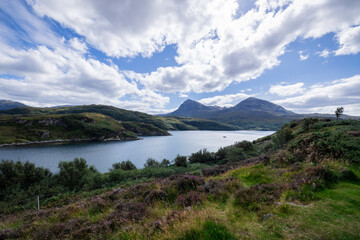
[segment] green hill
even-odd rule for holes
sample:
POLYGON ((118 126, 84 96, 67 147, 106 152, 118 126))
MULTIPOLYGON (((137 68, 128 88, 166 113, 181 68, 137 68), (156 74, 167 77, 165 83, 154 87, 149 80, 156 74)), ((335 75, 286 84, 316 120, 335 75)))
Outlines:
POLYGON ((186 163, 186 158, 178 156, 170 166, 164 161, 160 163, 150 158, 145 169, 136 169, 129 163, 116 164, 108 173, 100 174, 83 159, 59 163, 59 173, 53 174, 42 168, 36 168, 33 164, 7 161, 0 162, 0 212, 0 239, 265 239, 360 239, 360 121, 344 120, 336 121, 316 119, 304 119, 286 124, 273 135, 252 142, 244 141, 220 149, 212 154, 204 149, 189 156, 186 163), (36 195, 40 196, 40 211, 36 210, 36 195))
POLYGON ((26 105, 21 103, 8 100, 0 100, 0 110, 4 110, 16 108, 22 107, 26 107, 26 105))
POLYGON ((110 106, 98 105, 86 105, 84 106, 49 108, 42 108, 24 107, 0 111, 0 144, 22 143, 44 141, 54 141, 61 139, 66 141, 75 140, 94 140, 98 141, 106 139, 136 139, 136 136, 157 136, 170 135, 167 131, 172 130, 237 130, 238 128, 228 124, 224 124, 209 120, 186 118, 171 118, 155 116, 139 112, 126 110, 110 106))

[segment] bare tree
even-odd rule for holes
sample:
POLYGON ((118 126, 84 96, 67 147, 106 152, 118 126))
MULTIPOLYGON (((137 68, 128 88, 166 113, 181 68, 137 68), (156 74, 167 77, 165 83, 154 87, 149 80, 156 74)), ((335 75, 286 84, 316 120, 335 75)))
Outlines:
POLYGON ((338 120, 343 113, 344 111, 344 108, 342 107, 338 107, 335 112, 336 117, 338 120))

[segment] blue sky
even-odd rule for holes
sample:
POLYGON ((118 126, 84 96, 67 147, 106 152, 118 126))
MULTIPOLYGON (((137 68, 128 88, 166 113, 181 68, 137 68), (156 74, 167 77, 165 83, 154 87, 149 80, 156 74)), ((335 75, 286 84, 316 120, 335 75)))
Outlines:
POLYGON ((106 1, 86 0, 1 0, 0 5, 0 99, 19 101, 32 106, 74 105, 83 104, 105 104, 154 114, 172 111, 188 98, 196 100, 207 105, 232 106, 251 96, 271 101, 297 113, 333 113, 337 106, 344 106, 346 114, 360 116, 360 2, 356 0, 257 0, 226 0, 180 1, 110 0, 106 1))

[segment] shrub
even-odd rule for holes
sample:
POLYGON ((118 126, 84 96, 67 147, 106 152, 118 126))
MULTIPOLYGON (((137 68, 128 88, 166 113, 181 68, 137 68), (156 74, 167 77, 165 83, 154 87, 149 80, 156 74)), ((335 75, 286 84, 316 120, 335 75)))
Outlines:
POLYGON ((137 169, 136 167, 131 161, 127 160, 128 161, 123 161, 119 163, 116 163, 112 164, 112 168, 109 170, 111 171, 119 169, 125 170, 125 171, 129 170, 133 170, 137 169))
POLYGON ((256 185, 249 188, 242 188, 238 190, 235 194, 235 205, 237 205, 249 210, 259 210, 259 204, 270 204, 274 202, 275 200, 279 199, 282 193, 285 189, 285 185, 269 184, 263 184, 261 185, 256 185))
POLYGON ((174 160, 175 165, 178 167, 187 167, 187 157, 185 156, 181 156, 178 154, 174 160))
POLYGON ((358 179, 355 173, 351 170, 343 170, 340 174, 340 178, 344 180, 354 181, 358 180, 358 179))
POLYGON ((237 141, 234 145, 239 148, 241 148, 245 151, 250 151, 254 149, 253 143, 245 140, 244 141, 238 142, 237 141))
POLYGON ((225 190, 224 187, 224 182, 222 181, 210 179, 209 181, 205 182, 204 187, 206 193, 208 193, 210 201, 211 200, 217 200, 223 202, 224 202, 228 199, 228 195, 225 190))
POLYGON ((170 161, 169 160, 164 158, 161 163, 161 166, 164 167, 168 167, 170 165, 170 161))
POLYGON ((274 143, 277 147, 277 148, 281 148, 284 144, 288 143, 294 136, 291 131, 290 128, 285 125, 281 128, 281 129, 277 131, 275 135, 272 138, 272 139, 274 143))
POLYGON ((226 155, 226 149, 222 147, 220 148, 219 148, 217 152, 215 154, 216 161, 220 161, 224 159, 225 159, 226 155))
POLYGON ((182 193, 185 193, 191 190, 196 190, 197 187, 200 186, 204 185, 204 179, 201 177, 190 175, 184 175, 178 177, 175 182, 177 190, 182 193))
POLYGON ((59 184, 71 190, 78 189, 82 187, 88 182, 89 178, 93 177, 96 173, 98 173, 96 169, 93 167, 89 168, 87 164, 85 159, 81 158, 76 158, 72 161, 68 162, 60 162, 59 165, 59 169, 60 169, 59 173, 55 176, 59 184))
POLYGON ((167 195, 166 192, 165 192, 161 190, 154 190, 150 191, 146 196, 144 200, 146 202, 144 203, 150 204, 158 200, 162 200, 161 201, 165 200, 167 195))
POLYGON ((144 165, 145 168, 152 167, 157 167, 161 164, 153 158, 148 158, 146 161, 146 163, 144 165))
POLYGON ((204 148, 205 149, 200 150, 197 152, 190 155, 189 159, 190 163, 207 163, 214 162, 216 160, 214 155, 208 151, 204 148))
POLYGON ((191 191, 186 194, 181 195, 180 194, 176 200, 176 204, 178 204, 182 206, 182 207, 186 207, 195 205, 199 205, 203 202, 204 198, 204 197, 201 193, 193 191, 191 191))
POLYGON ((137 222, 143 219, 143 218, 147 213, 147 209, 145 204, 141 203, 133 202, 129 202, 131 203, 121 203, 116 206, 114 211, 110 215, 108 219, 112 221, 115 224, 119 223, 120 224, 130 220, 131 221, 137 222))

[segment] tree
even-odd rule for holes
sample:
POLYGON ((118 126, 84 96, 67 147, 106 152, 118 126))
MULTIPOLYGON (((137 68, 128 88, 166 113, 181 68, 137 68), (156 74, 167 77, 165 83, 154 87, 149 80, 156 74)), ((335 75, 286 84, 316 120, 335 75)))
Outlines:
POLYGON ((335 112, 335 114, 337 119, 340 118, 340 117, 343 113, 344 112, 344 108, 342 107, 338 107, 335 112))
POLYGON ((178 167, 187 167, 187 156, 182 156, 178 154, 174 160, 175 165, 178 167))
POLYGON ((161 166, 164 167, 168 167, 170 165, 170 161, 169 160, 164 158, 161 163, 161 166))
POLYGON ((153 158, 148 158, 146 161, 146 163, 144 165, 145 168, 150 167, 159 167, 160 163, 153 158))
POLYGON ((110 171, 117 170, 117 169, 121 169, 126 171, 127 170, 133 170, 137 169, 136 167, 131 161, 127 160, 128 161, 124 161, 112 164, 112 169, 110 169, 110 171))

